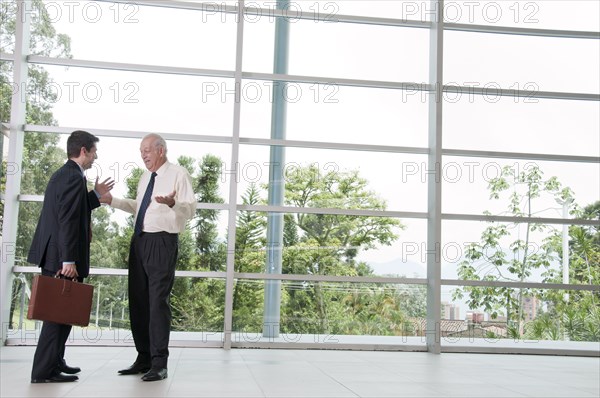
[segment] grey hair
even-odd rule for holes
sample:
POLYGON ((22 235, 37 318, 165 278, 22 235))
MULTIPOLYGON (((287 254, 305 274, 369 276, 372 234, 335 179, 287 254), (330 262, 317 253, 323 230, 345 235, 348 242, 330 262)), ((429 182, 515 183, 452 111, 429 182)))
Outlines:
POLYGON ((167 146, 166 142, 163 137, 159 135, 154 133, 150 133, 144 137, 144 139, 149 138, 154 138, 154 147, 157 148, 161 148, 161 146, 164 150, 165 156, 167 152, 167 146))

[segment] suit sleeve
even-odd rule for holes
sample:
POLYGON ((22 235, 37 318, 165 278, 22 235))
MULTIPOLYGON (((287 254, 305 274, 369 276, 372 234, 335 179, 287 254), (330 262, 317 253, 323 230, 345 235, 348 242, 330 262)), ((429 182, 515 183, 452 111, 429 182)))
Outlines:
POLYGON ((88 192, 88 196, 90 205, 90 209, 92 210, 96 208, 101 206, 101 204, 98 197, 94 191, 95 190, 92 190, 88 192))
POLYGON ((84 203, 87 199, 85 196, 87 193, 83 186, 82 179, 73 175, 68 178, 64 185, 64 189, 57 196, 58 241, 60 252, 60 261, 81 261, 79 246, 87 242, 82 242, 85 238, 87 231, 81 231, 81 217, 85 217, 84 212, 84 203))

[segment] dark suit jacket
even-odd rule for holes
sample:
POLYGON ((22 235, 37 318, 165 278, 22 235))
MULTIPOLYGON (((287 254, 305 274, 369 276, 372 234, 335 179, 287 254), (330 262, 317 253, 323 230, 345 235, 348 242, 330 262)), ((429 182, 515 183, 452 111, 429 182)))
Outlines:
POLYGON ((73 160, 68 160, 63 166, 52 175, 45 192, 43 207, 33 239, 27 261, 36 264, 48 271, 55 273, 62 268, 63 261, 74 261, 80 278, 87 277, 89 273, 90 241, 91 237, 91 212, 93 208, 100 207, 100 203, 94 191, 88 192, 84 178, 78 165, 73 160))

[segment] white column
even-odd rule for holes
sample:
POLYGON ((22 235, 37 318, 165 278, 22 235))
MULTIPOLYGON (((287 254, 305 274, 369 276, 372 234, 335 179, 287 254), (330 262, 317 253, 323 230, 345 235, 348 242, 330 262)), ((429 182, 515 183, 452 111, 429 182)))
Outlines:
POLYGON ((431 0, 430 5, 432 20, 430 35, 430 84, 432 88, 429 97, 429 131, 428 180, 428 212, 427 235, 427 318, 426 339, 427 351, 438 355, 441 351, 440 336, 441 314, 441 191, 442 177, 441 172, 442 154, 442 115, 443 85, 443 0, 431 0))
POLYGON ((236 61, 235 78, 235 94, 234 113, 232 137, 231 167, 229 201, 227 249, 226 274, 225 304, 224 317, 224 338, 223 343, 225 349, 231 349, 232 334, 233 300, 236 230, 237 208, 237 189, 238 185, 237 180, 239 164, 239 145, 241 106, 242 55, 243 51, 244 1, 238 1, 237 28, 236 61))
POLYGON ((24 0, 16 0, 17 11, 15 15, 16 21, 13 72, 13 81, 18 90, 13 91, 11 102, 9 147, 8 151, 4 211, 2 237, 0 279, 1 304, 2 344, 6 341, 9 322, 13 276, 12 269, 14 265, 17 233, 17 224, 19 208, 18 196, 20 192, 24 134, 23 130, 25 122, 27 93, 25 89, 28 78, 28 70, 27 57, 29 53, 29 41, 31 2, 24 0))

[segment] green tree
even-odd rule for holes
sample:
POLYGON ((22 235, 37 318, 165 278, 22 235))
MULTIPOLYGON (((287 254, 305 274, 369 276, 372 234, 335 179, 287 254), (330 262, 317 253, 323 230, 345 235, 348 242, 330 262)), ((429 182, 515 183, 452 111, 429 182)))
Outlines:
MULTIPOLYGON (((219 241, 217 223, 219 216, 219 210, 203 209, 198 209, 196 212, 195 224, 196 230, 196 248, 199 258, 198 270, 225 271, 226 247, 224 243, 219 241)), ((200 164, 198 175, 195 179, 197 200, 201 203, 224 203, 224 199, 219 194, 219 181, 221 176, 222 160, 216 156, 208 154, 204 156, 200 164)))
MULTIPOLYGON (((397 237, 395 230, 404 228, 400 222, 392 218, 321 214, 298 214, 286 218, 285 241, 294 245, 286 247, 283 254, 283 273, 318 275, 363 276, 371 275, 372 271, 366 263, 355 261, 360 250, 374 249, 377 245, 390 245, 397 237), (291 225, 295 226, 295 233, 291 225)), ((338 172, 329 171, 323 174, 315 165, 308 165, 294 170, 286 175, 286 204, 299 207, 327 207, 353 209, 385 210, 387 204, 368 188, 368 181, 358 176, 358 171, 338 172)), ((285 316, 289 321, 316 318, 315 330, 322 333, 330 330, 330 325, 345 324, 341 294, 327 284, 316 282, 307 285, 302 289, 290 289, 286 297, 285 316)))
MULTIPOLYGON (((368 181, 358 176, 358 171, 340 172, 330 171, 324 174, 314 164, 306 167, 296 169, 286 175, 286 204, 299 207, 327 207, 351 209, 386 210, 386 203, 373 192, 367 189, 368 181)), ((303 240, 313 239, 321 246, 326 246, 332 240, 338 241, 339 254, 347 261, 354 259, 359 250, 373 249, 377 244, 390 245, 397 237, 393 231, 398 228, 402 228, 402 224, 395 219, 382 217, 367 217, 319 214, 296 214, 295 224, 304 235, 303 240)))
MULTIPOLYGON (((536 223, 508 223, 500 224, 493 222, 482 232, 480 241, 470 244, 467 248, 465 258, 459 265, 458 274, 460 279, 471 280, 524 282, 536 272, 548 272, 558 257, 554 240, 556 229, 552 226, 536 223), (518 230, 521 238, 507 242, 512 230, 518 230), (534 233, 542 244, 534 250, 534 233)), ((501 175, 489 181, 490 199, 498 200, 508 195, 508 209, 505 214, 517 217, 531 217, 541 210, 544 200, 554 203, 557 199, 568 200, 572 198, 572 192, 567 188, 563 188, 555 176, 545 180, 542 172, 536 164, 518 173, 510 166, 503 168, 501 175)), ((505 314, 509 324, 509 333, 516 337, 524 334, 524 323, 523 302, 526 297, 534 297, 536 293, 530 289, 487 286, 469 286, 453 291, 454 299, 461 299, 467 294, 469 309, 484 308, 495 319, 498 315, 505 314)))
MULTIPOLYGON (((259 273, 264 269, 265 257, 265 242, 264 233, 266 225, 266 218, 264 214, 251 211, 241 211, 237 217, 235 258, 234 265, 235 272, 259 273)), ((233 326, 235 330, 261 330, 262 308, 264 300, 264 288, 262 284, 258 284, 253 281, 238 282, 234 286, 233 300, 234 316, 233 326)), ((242 197, 242 204, 247 205, 259 205, 262 201, 257 185, 252 182, 242 197)))
MULTIPOLYGON (((530 328, 531 338, 551 338, 557 335, 576 341, 600 341, 600 291, 579 291, 543 290, 538 293, 538 297, 546 303, 547 310, 540 319, 535 319, 530 328)), ((574 225, 569 227, 569 284, 600 285, 600 229, 597 225, 589 226, 580 226, 574 225)), ((576 205, 572 213, 575 217, 584 219, 595 220, 600 219, 600 200, 581 209, 576 205)), ((562 283, 562 269, 550 269, 545 275, 544 281, 550 283, 562 283)), ((559 253, 561 265, 564 254, 562 246, 562 235, 556 232, 552 238, 553 248, 559 253)))
MULTIPOLYGON (((222 280, 218 280, 194 278, 177 278, 173 289, 171 301, 173 309, 173 326, 175 330, 201 331, 206 330, 222 330, 223 323, 224 297, 224 284, 222 280)), ((193 232, 189 228, 180 235, 178 270, 222 271, 225 269, 226 257, 226 243, 219 238, 217 224, 219 216, 219 210, 203 209, 197 209, 195 218, 188 225, 194 225, 193 232)), ((189 157, 179 157, 178 162, 192 174, 194 190, 198 201, 202 203, 224 203, 223 199, 219 194, 219 179, 221 175, 222 160, 216 156, 207 153, 200 162, 196 173, 196 160, 189 157)))

